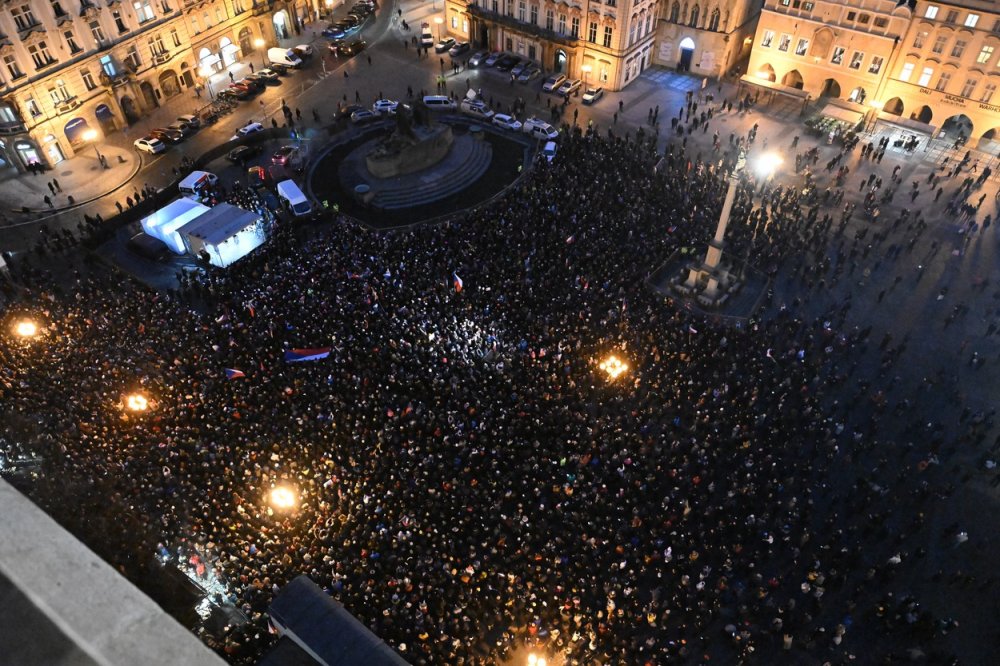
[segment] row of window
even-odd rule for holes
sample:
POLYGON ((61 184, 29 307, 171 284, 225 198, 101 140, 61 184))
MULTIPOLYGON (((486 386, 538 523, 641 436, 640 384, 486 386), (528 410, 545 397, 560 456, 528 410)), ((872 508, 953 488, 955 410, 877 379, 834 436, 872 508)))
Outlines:
MULTIPOLYGON (((59 78, 52 81, 47 91, 53 106, 58 107, 72 100, 75 96, 71 94, 64 78, 59 78)), ((42 110, 38 100, 30 93, 21 100, 25 111, 25 117, 35 120, 42 116, 42 110)), ((100 59, 101 70, 110 76, 116 75, 118 71, 113 59, 109 54, 100 59)), ((87 90, 94 90, 97 86, 93 74, 89 68, 84 68, 79 71, 83 84, 87 90)))
MULTIPOLYGON (((854 50, 848 63, 848 68, 858 71, 862 68, 865 56, 864 52, 854 50)), ((830 62, 835 65, 842 65, 846 56, 847 48, 840 46, 834 46, 830 62)), ((867 70, 869 74, 878 74, 885 61, 882 56, 874 55, 871 60, 867 70)), ((794 53, 798 56, 806 56, 811 41, 806 38, 800 38, 795 46, 794 53)), ((792 36, 782 33, 778 42, 777 50, 783 52, 789 51, 792 41, 792 36)), ((760 46, 766 48, 771 48, 776 34, 771 30, 764 30, 760 46)))
MULTIPOLYGON (((700 8, 698 4, 693 5, 686 17, 682 17, 681 8, 679 2, 675 0, 670 8, 668 16, 669 21, 675 23, 680 23, 683 18, 687 18, 687 26, 696 28, 700 17, 700 8)), ((715 8, 710 15, 708 23, 704 28, 710 31, 718 31, 721 17, 719 9, 715 8)))
MULTIPOLYGON (((887 27, 889 23, 888 18, 880 16, 873 17, 870 13, 853 11, 847 11, 846 17, 846 21, 864 26, 872 24, 877 28, 883 29, 887 27)), ((787 8, 800 9, 807 12, 811 12, 814 8, 814 2, 796 0, 779 0, 780 5, 787 8)))
MULTIPOLYGON (((968 40, 956 39, 950 51, 950 57, 959 58, 963 56, 968 45, 968 40)), ((975 61, 979 64, 985 64, 989 62, 996 48, 990 45, 983 45, 975 61)), ((931 52, 939 55, 944 53, 950 37, 947 35, 938 35, 931 49, 931 52)), ((928 35, 927 31, 921 31, 916 34, 913 43, 913 48, 921 49, 925 46, 928 35)), ((996 66, 1000 67, 1000 61, 999 59, 996 66)))
MULTIPOLYGON (((558 18, 552 8, 546 8, 545 22, 544 26, 547 30, 570 35, 575 38, 580 38, 580 17, 571 17, 567 31, 567 14, 559 13, 558 18)), ((528 6, 526 0, 518 0, 517 13, 517 19, 521 22, 539 26, 538 15, 539 6, 535 4, 528 6)), ((604 27, 603 46, 610 48, 612 43, 613 29, 610 25, 604 27)), ((588 41, 596 44, 597 36, 597 22, 591 22, 589 28, 588 41)), ((492 11, 498 12, 498 0, 492 0, 492 11)), ((505 8, 510 16, 511 1, 507 0, 505 8)), ((647 21, 647 33, 652 22, 647 21)), ((453 28, 458 26, 453 19, 453 28)))
MULTIPOLYGON (((36 69, 41 69, 57 62, 50 54, 50 47, 46 41, 41 40, 28 46, 27 50, 32 59, 36 69)), ((12 54, 3 56, 3 68, 8 78, 12 81, 25 77, 25 73, 18 63, 16 57, 12 54)), ((162 35, 156 34, 148 37, 147 44, 151 58, 155 60, 160 56, 167 54, 162 35)), ((142 60, 137 47, 134 43, 127 49, 126 60, 137 70, 142 64, 142 60)), ((83 51, 76 43, 71 30, 67 30, 64 34, 72 54, 83 51)), ((106 41, 99 25, 95 20, 91 25, 96 42, 101 45, 106 41)), ((173 28, 170 32, 170 39, 175 47, 181 47, 181 38, 177 30, 173 28)), ((97 87, 89 73, 84 78, 86 89, 91 90, 97 87)), ((103 64, 107 59, 110 67, 111 60, 108 55, 101 59, 103 64)), ((4 77, 0 76, 0 82, 4 77)))
POLYGON ((629 35, 628 46, 631 47, 636 41, 641 39, 647 35, 652 31, 652 12, 647 13, 644 9, 640 14, 632 16, 631 21, 629 35))
MULTIPOLYGON (((31 6, 26 3, 12 8, 10 14, 19 33, 40 25, 31 6)), ((139 25, 143 24, 156 18, 150 0, 133 0, 131 4, 139 25)), ((59 0, 49 0, 55 18, 61 18, 68 15, 61 5, 59 0)), ((127 31, 124 25, 120 11, 116 10, 111 13, 122 32, 127 31)), ((161 3, 165 12, 171 11, 165 0, 161 3)))
MULTIPOLYGON (((954 25, 958 24, 959 10, 955 9, 949 9, 943 20, 944 23, 954 25)), ((971 12, 965 16, 963 24, 966 27, 972 28, 976 27, 980 18, 979 14, 971 12)), ((924 17, 930 20, 936 20, 939 14, 940 7, 936 5, 928 5, 924 13, 924 17)), ((994 26, 993 30, 997 32, 999 21, 994 26)))
MULTIPOLYGON (((958 94, 964 98, 972 98, 979 82, 978 78, 969 76, 958 94)), ((989 104, 997 90, 997 84, 993 82, 987 82, 984 86, 978 101, 989 104)), ((948 71, 941 71, 933 89, 945 93, 951 81, 952 73, 948 71)), ((929 86, 934 76, 934 67, 924 67, 916 83, 923 88, 929 86)), ((899 77, 901 81, 908 82, 912 77, 916 66, 913 62, 904 64, 899 77)))

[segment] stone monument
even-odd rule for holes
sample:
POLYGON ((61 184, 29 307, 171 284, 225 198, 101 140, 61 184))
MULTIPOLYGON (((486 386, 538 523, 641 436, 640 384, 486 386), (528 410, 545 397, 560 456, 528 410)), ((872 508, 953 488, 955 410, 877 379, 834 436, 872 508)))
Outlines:
POLYGON ((443 124, 432 122, 430 114, 421 101, 416 101, 412 113, 402 104, 398 106, 396 116, 397 125, 395 131, 379 143, 366 157, 366 164, 370 173, 377 178, 387 178, 404 175, 425 169, 439 162, 446 157, 452 146, 454 139, 451 127, 443 124))

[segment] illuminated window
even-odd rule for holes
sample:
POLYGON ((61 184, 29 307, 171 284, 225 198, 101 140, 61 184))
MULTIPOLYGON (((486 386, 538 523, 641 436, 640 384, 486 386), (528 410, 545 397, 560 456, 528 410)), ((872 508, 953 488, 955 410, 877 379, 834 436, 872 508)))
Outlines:
POLYGON ((900 73, 899 79, 905 82, 909 80, 914 70, 915 66, 913 63, 905 63, 900 73))
POLYGON ((971 28, 975 27, 978 22, 979 18, 980 18, 978 14, 971 13, 967 15, 964 25, 971 28))
POLYGON ((983 46, 977 58, 977 63, 984 64, 988 62, 991 58, 994 51, 994 46, 983 46))
POLYGON ((935 19, 938 13, 939 9, 938 7, 933 5, 929 5, 926 10, 924 16, 929 19, 935 19))
POLYGON ((918 80, 917 85, 924 87, 929 84, 934 72, 933 68, 929 67, 924 67, 918 80))

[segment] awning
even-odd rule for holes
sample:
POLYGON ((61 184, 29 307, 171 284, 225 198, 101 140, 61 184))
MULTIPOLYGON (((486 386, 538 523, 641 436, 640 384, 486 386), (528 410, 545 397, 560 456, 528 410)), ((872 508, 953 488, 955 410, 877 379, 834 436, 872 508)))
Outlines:
POLYGON ((791 86, 788 86, 750 75, 743 75, 740 80, 742 83, 746 83, 773 92, 804 101, 809 99, 811 95, 805 91, 791 86))
POLYGON ((936 133, 937 127, 914 119, 906 118, 894 114, 883 112, 878 113, 878 120, 886 123, 891 124, 916 133, 923 134, 933 137, 936 133))
POLYGON ((227 44, 221 48, 223 55, 228 55, 234 52, 239 52, 239 47, 234 44, 227 44))
POLYGON ((826 104, 820 113, 821 115, 840 120, 852 124, 857 124, 863 118, 863 114, 831 104, 826 104))
POLYGON ((200 66, 206 66, 211 67, 221 62, 221 59, 218 54, 213 53, 205 57, 200 60, 200 66))

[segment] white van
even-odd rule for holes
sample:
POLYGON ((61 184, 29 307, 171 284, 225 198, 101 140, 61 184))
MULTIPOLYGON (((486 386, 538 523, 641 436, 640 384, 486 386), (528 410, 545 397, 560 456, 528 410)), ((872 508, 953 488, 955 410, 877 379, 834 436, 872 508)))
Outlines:
POLYGON ((298 217, 308 215, 312 210, 310 202, 295 183, 293 180, 285 180, 278 183, 276 188, 279 199, 290 209, 294 216, 298 217))
POLYGON ((204 171, 193 171, 179 183, 178 188, 180 194, 197 200, 201 195, 204 190, 213 186, 218 182, 218 178, 215 174, 204 171))
POLYGON ((457 107, 456 103, 448 96, 433 95, 423 96, 423 102, 427 109, 444 111, 453 110, 457 107))
POLYGON ((302 64, 302 60, 294 50, 277 47, 268 48, 267 55, 270 62, 294 68, 299 68, 302 64))
POLYGON ((428 48, 434 45, 434 39, 429 22, 425 22, 421 24, 421 32, 420 45, 425 48, 428 48))

